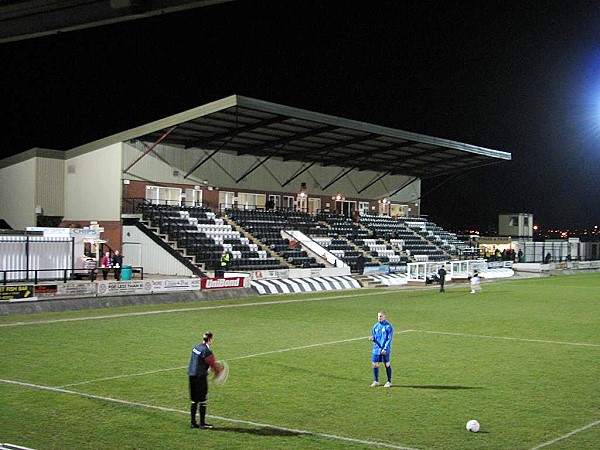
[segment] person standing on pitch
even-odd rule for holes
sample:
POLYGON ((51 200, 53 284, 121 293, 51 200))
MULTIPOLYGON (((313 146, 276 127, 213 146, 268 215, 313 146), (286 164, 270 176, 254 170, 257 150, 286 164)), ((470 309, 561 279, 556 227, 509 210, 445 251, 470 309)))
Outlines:
POLYGON ((188 369, 189 381, 189 387, 191 403, 191 428, 210 429, 214 427, 205 421, 207 405, 208 389, 208 370, 210 366, 217 376, 220 373, 221 369, 217 364, 214 356, 210 348, 213 341, 213 334, 207 331, 203 336, 203 342, 195 346, 192 350, 188 369), (196 416, 199 405, 200 424, 197 423, 196 416))
POLYGON ((386 321, 386 314, 383 310, 378 313, 378 321, 372 328, 371 335, 368 339, 373 342, 372 353, 372 362, 374 381, 370 387, 376 387, 380 385, 379 380, 379 368, 380 362, 383 362, 386 370, 387 380, 384 387, 388 388, 392 386, 392 369, 390 364, 391 350, 391 345, 394 331, 392 325, 386 321))
POLYGON ((440 293, 444 293, 445 291, 444 287, 446 274, 447 273, 443 265, 438 271, 439 282, 440 286, 440 293))
POLYGON ((469 278, 471 290, 470 292, 471 294, 475 294, 476 292, 481 290, 480 283, 480 279, 479 274, 477 270, 474 270, 474 271, 473 275, 469 278))

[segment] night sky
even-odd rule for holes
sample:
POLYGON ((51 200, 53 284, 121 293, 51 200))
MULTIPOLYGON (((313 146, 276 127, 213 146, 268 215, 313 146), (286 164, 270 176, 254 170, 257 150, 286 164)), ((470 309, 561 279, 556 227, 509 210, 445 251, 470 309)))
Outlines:
POLYGON ((4 114, 1 122, 0 149, 3 157, 35 147, 64 150, 234 94, 513 153, 513 161, 464 173, 453 178, 438 178, 422 182, 423 214, 448 229, 496 227, 498 213, 530 212, 542 229, 600 226, 600 5, 596 2, 568 1, 519 2, 399 1, 239 1, 151 18, 0 45, 0 93, 4 114))

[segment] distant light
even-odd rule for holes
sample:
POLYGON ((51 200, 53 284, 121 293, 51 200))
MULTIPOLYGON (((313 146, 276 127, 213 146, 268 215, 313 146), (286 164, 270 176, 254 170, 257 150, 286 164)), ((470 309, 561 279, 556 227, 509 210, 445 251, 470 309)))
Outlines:
POLYGON ((579 112, 576 118, 582 136, 586 141, 592 140, 597 142, 600 138, 600 88, 598 84, 598 78, 600 74, 600 51, 595 48, 587 56, 583 66, 585 69, 579 76, 579 85, 577 90, 580 92, 580 98, 577 102, 579 112))

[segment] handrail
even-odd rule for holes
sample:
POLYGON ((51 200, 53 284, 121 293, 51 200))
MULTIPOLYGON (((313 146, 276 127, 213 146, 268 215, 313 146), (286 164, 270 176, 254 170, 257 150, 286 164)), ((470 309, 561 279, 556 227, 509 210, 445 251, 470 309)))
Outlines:
MULTIPOLYGON (((32 282, 37 285, 39 281, 55 281, 59 278, 51 279, 46 279, 40 280, 38 272, 63 272, 62 281, 63 283, 67 283, 72 278, 68 275, 70 271, 74 275, 75 273, 86 272, 90 275, 91 282, 95 280, 98 271, 105 270, 105 268, 98 267, 94 268, 63 268, 41 269, 4 269, 0 270, 2 277, 1 285, 6 285, 10 282, 32 282), (25 278, 17 280, 7 280, 7 274, 12 273, 20 273, 22 272, 26 273, 25 278), (29 276, 30 271, 34 273, 33 280, 29 276)), ((130 266, 133 272, 136 268, 139 272, 143 281, 144 277, 143 266, 130 266)))
POLYGON ((124 214, 140 214, 139 208, 138 210, 139 205, 150 206, 174 206, 183 208, 198 207, 207 207, 207 203, 203 202, 192 206, 190 205, 181 204, 181 200, 162 200, 157 203, 151 202, 145 198, 137 197, 122 197, 122 205, 121 212, 124 214))

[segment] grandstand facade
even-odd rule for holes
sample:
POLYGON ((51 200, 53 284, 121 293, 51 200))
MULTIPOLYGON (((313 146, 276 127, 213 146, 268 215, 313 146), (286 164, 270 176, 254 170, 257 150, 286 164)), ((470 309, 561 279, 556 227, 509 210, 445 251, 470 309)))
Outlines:
POLYGON ((372 267, 384 266, 403 272, 408 261, 443 261, 473 255, 474 249, 421 215, 420 184, 422 179, 454 174, 459 171, 510 160, 511 154, 237 96, 233 96, 66 151, 37 148, 0 161, 0 216, 15 230, 34 226, 87 227, 96 222, 102 229, 105 247, 122 250, 130 264, 144 266, 149 273, 212 276, 223 248, 233 254, 232 271, 336 268, 357 271, 359 266, 372 267))

